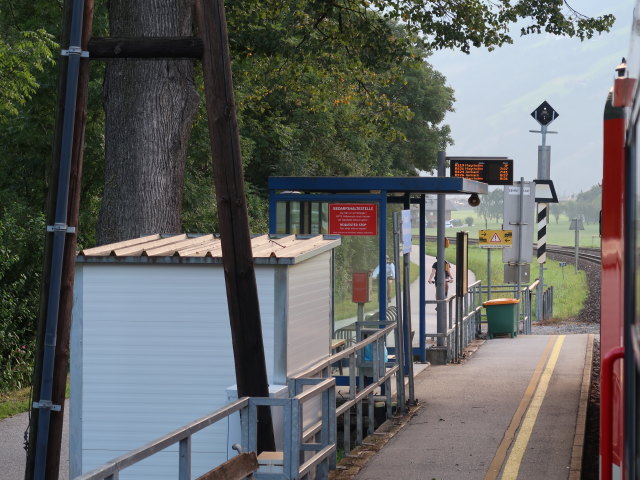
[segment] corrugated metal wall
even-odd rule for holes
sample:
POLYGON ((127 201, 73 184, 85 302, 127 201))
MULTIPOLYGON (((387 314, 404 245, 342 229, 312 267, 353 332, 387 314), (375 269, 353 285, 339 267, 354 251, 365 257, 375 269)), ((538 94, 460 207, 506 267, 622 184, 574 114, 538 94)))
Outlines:
POLYGON ((327 252, 289 268, 288 324, 287 325, 287 374, 293 374, 330 355, 331 322, 330 321, 331 295, 329 278, 331 278, 330 260, 331 254, 327 252))
MULTIPOLYGON (((72 445, 72 475, 78 474, 74 467, 86 472, 117 456, 169 432, 217 409, 227 403, 226 388, 236 383, 223 270, 220 266, 194 265, 130 265, 105 263, 81 266, 77 279, 72 352, 72 370, 76 377, 72 379, 72 445), (74 454, 82 453, 81 468, 74 454)), ((225 422, 193 437, 193 477, 206 472, 213 456, 220 462, 226 460, 227 427, 225 422)), ((274 278, 272 267, 256 268, 268 373, 273 374, 274 342, 273 320, 274 278)), ((121 479, 177 479, 177 445, 172 451, 125 471, 121 479)))

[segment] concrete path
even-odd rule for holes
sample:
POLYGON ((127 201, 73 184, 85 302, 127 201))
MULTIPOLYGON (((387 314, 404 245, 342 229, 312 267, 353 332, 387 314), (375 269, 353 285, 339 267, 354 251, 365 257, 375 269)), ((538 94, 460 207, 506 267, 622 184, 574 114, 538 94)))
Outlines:
POLYGON ((585 368, 590 369, 591 364, 585 365, 585 359, 594 337, 589 335, 521 336, 513 339, 501 338, 487 341, 462 365, 431 366, 416 377, 415 390, 422 407, 405 428, 371 459, 355 478, 359 480, 386 480, 393 478, 408 480, 514 479, 526 480, 579 478, 578 472, 571 468, 578 413, 587 401, 584 391, 585 368))

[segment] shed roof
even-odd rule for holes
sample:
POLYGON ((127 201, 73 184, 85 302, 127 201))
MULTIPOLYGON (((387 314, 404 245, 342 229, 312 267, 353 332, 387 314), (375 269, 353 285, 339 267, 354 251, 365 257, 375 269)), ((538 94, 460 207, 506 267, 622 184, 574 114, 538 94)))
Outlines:
MULTIPOLYGON (((179 234, 175 235, 156 234, 82 250, 77 257, 77 262, 88 263, 206 263, 214 264, 222 262, 222 250, 220 237, 214 234, 202 235, 179 234)), ((341 242, 340 236, 330 235, 261 235, 252 237, 251 241, 254 261, 257 264, 295 264, 339 246, 341 242)))

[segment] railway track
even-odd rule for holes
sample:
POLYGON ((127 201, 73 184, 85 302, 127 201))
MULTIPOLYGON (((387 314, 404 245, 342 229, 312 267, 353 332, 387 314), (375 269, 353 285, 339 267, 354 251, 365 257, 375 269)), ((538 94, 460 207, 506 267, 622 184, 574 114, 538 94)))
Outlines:
MULTIPOLYGON (((579 260, 599 265, 601 262, 601 255, 600 248, 580 247, 579 252, 579 260)), ((573 259, 575 258, 575 248, 572 246, 564 246, 547 244, 547 254, 555 256, 567 257, 573 259)), ((478 243, 478 239, 473 238, 469 238, 468 241, 470 245, 474 245, 478 243)), ((427 241, 435 241, 436 237, 434 236, 427 236, 427 241)), ((455 244, 455 237, 448 237, 451 244, 455 244)), ((414 235, 414 239, 419 239, 419 236, 414 235)), ((535 255, 536 246, 533 246, 535 255)))
MULTIPOLYGON (((601 263, 601 256, 599 248, 594 248, 580 247, 578 254, 579 261, 583 261, 600 265, 601 263)), ((575 258, 575 251, 574 247, 570 247, 553 245, 547 245, 547 254, 566 257, 573 259, 575 258)))

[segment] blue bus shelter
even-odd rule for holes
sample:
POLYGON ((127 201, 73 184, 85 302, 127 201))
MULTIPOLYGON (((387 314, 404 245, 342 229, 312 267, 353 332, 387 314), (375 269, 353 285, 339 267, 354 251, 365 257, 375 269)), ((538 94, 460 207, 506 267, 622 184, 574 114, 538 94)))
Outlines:
MULTIPOLYGON (((484 183, 457 177, 270 177, 268 181, 269 195, 269 225, 270 233, 277 233, 278 203, 288 206, 290 202, 305 202, 309 205, 315 205, 349 202, 374 202, 378 204, 378 234, 379 240, 378 265, 384 265, 386 260, 387 238, 386 220, 388 203, 400 203, 408 210, 413 202, 419 204, 419 230, 420 234, 419 253, 420 257, 419 274, 420 282, 419 297, 419 351, 413 352, 426 362, 426 304, 425 227, 425 194, 486 194, 489 186, 484 183)), ((385 318, 386 310, 386 291, 384 275, 379 275, 379 318, 385 318)), ((322 233, 313 229, 312 215, 310 211, 306 217, 307 231, 303 227, 300 233, 322 233)))

